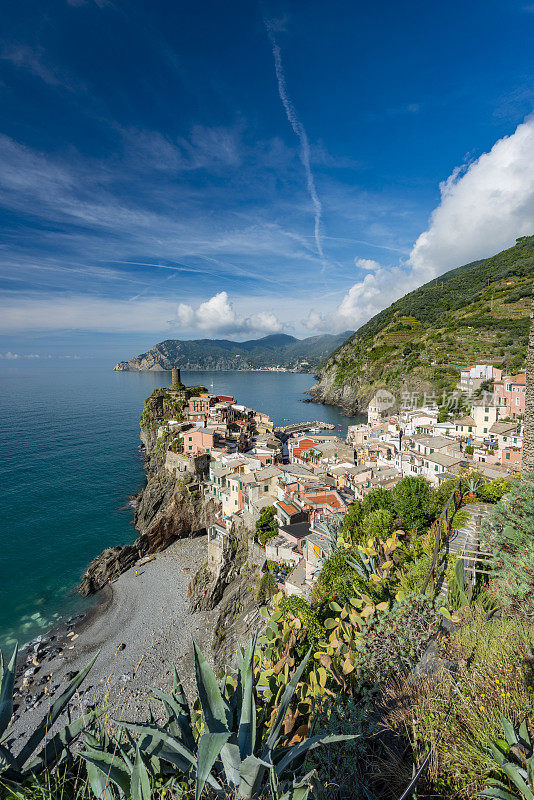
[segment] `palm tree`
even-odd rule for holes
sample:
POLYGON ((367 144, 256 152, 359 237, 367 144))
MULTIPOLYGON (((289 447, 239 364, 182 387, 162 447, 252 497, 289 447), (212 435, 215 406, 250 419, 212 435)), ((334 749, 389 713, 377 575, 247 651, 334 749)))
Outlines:
POLYGON ((534 293, 533 298, 526 364, 526 393, 524 427, 523 462, 523 475, 534 475, 534 293))

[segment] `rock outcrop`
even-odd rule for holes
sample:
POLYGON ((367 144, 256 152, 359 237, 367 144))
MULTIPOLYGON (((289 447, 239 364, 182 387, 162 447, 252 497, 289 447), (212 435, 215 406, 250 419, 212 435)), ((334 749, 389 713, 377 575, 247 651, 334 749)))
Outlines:
POLYGON ((250 531, 243 525, 233 525, 229 546, 225 553, 216 575, 205 565, 197 572, 190 585, 190 605, 192 611, 205 610, 214 610, 214 630, 212 648, 215 664, 222 669, 235 666, 237 648, 249 640, 252 633, 263 626, 264 621, 260 614, 259 606, 255 599, 255 590, 262 573, 261 566, 249 549, 249 539, 250 531))
POLYGON ((156 390, 146 401, 141 420, 141 439, 145 448, 147 484, 137 498, 133 522, 140 535, 132 544, 107 548, 90 563, 78 588, 78 592, 83 596, 91 595, 134 565, 139 558, 161 551, 177 539, 195 536, 205 532, 215 515, 214 502, 205 498, 194 483, 189 483, 190 476, 177 478, 165 471, 164 451, 159 448, 156 438, 156 430, 162 418, 176 417, 182 412, 173 395, 167 390, 156 390))

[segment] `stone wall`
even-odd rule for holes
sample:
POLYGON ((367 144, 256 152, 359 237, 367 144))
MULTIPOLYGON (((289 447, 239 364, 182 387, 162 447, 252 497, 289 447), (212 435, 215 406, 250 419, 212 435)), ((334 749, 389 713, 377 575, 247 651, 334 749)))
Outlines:
POLYGON ((208 454, 201 454, 194 456, 190 456, 179 453, 175 453, 171 451, 166 451, 165 468, 167 472, 176 477, 188 473, 194 475, 201 476, 207 473, 209 469, 210 458, 208 454))

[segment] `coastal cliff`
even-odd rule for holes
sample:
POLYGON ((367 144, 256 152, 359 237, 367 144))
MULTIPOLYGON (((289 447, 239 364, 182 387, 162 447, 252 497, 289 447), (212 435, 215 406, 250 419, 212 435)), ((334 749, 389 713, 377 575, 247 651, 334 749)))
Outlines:
POLYGON ((212 571, 206 563, 199 569, 190 584, 190 608, 192 612, 213 612, 214 623, 211 647, 215 664, 222 669, 235 666, 236 650, 250 637, 251 633, 263 627, 265 620, 261 617, 256 597, 256 586, 262 575, 262 567, 265 560, 250 538, 251 531, 240 521, 232 524, 229 546, 222 556, 221 562, 216 572, 212 571))
POLYGON ((403 395, 421 398, 424 393, 439 397, 454 390, 458 384, 461 366, 474 363, 494 364, 509 372, 520 369, 525 360, 530 322, 530 309, 534 271, 534 235, 518 239, 516 245, 490 258, 451 270, 400 299, 376 315, 337 348, 316 375, 316 382, 309 392, 313 401, 340 406, 347 415, 364 410, 378 389, 387 389, 400 401, 403 395))
POLYGON ((78 592, 83 596, 88 596, 96 592, 130 568, 141 558, 160 552, 177 539, 195 536, 205 531, 215 513, 214 503, 207 499, 183 477, 175 477, 165 470, 165 442, 157 439, 157 430, 162 421, 169 418, 180 419, 182 414, 182 405, 168 389, 158 389, 146 400, 141 419, 140 437, 145 449, 145 464, 147 475, 147 485, 135 499, 135 507, 133 523, 140 535, 132 544, 107 548, 90 563, 78 588, 78 592))

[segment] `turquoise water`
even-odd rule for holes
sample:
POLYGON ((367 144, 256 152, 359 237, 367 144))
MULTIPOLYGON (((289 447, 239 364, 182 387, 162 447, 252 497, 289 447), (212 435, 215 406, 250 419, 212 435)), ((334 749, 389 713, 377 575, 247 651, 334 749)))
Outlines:
MULTIPOLYGON (((136 537, 127 500, 144 486, 143 460, 139 452, 139 420, 144 400, 154 388, 168 384, 169 373, 114 373, 110 367, 82 361, 63 363, 19 363, 0 366, 0 646, 11 646, 15 639, 23 643, 61 618, 86 607, 87 603, 71 592, 89 561, 105 547, 132 541, 136 537)), ((182 372, 185 384, 203 384, 215 392, 234 395, 239 402, 268 412, 276 423, 319 419, 341 425, 343 437, 351 420, 332 407, 302 404, 303 393, 313 382, 312 376, 292 373, 182 372)))

